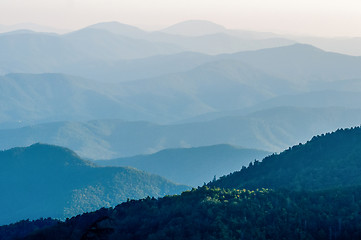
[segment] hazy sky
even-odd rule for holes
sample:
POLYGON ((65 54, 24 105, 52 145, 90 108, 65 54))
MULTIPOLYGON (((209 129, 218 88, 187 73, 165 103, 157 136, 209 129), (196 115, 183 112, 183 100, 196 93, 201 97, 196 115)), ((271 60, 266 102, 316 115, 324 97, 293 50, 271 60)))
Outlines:
POLYGON ((77 29, 94 23, 106 21, 116 21, 137 26, 158 28, 191 19, 200 19, 212 21, 230 28, 267 31, 282 33, 308 34, 326 36, 361 36, 361 0, 0 0, 0 24, 9 25, 27 22, 67 29, 77 29))

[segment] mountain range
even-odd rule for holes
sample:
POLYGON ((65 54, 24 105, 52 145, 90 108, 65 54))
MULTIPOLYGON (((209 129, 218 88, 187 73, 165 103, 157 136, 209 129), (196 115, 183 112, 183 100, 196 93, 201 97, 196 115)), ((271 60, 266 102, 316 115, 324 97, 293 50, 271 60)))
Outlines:
POLYGON ((219 144, 228 144, 273 152, 279 152, 291 145, 306 142, 310 137, 335 129, 360 125, 361 113, 360 109, 335 108, 331 107, 325 108, 279 107, 250 113, 243 115, 225 116, 209 120, 203 120, 184 123, 164 125, 146 122, 126 121, 113 119, 84 122, 57 122, 40 124, 17 128, 0 130, 0 149, 7 149, 18 146, 27 146, 39 142, 58 145, 70 148, 83 157, 93 159, 108 159, 122 157, 128 157, 141 154, 149 154, 169 148, 178 148, 207 146, 219 144))
MULTIPOLYGON (((161 123, 177 122, 204 114, 240 110, 247 113, 248 109, 258 110, 277 106, 329 107, 334 106, 360 108, 358 97, 360 91, 361 67, 361 58, 325 52, 313 47, 304 45, 293 45, 293 46, 238 53, 228 55, 210 56, 192 53, 188 53, 117 62, 113 67, 117 69, 114 73, 107 67, 99 72, 86 70, 94 66, 87 61, 85 72, 89 78, 92 72, 97 80, 91 80, 64 74, 10 74, 0 77, 0 87, 2 91, 0 126, 10 122, 28 121, 24 125, 42 122, 72 120, 79 121, 103 118, 119 118, 132 121, 139 120, 161 123), (126 81, 107 82, 107 70, 112 79, 119 77, 126 81), (308 104, 299 105, 295 101, 308 104), (42 85, 46 88, 44 95, 42 85), (276 57, 278 61, 271 61, 276 57), (329 99, 333 95, 338 97, 329 99), (269 103, 280 102, 274 105, 269 103), (325 101, 325 95, 329 100, 325 101)), ((24 59, 28 63, 35 63, 29 59, 24 59)), ((76 74, 81 75, 81 67, 76 74)), ((72 69, 78 68, 75 64, 72 69)), ((64 57, 70 57, 64 53, 64 57)))
POLYGON ((93 79, 104 79, 101 81, 125 81, 162 76, 166 74, 187 71, 206 63, 227 60, 237 60, 242 62, 269 75, 296 83, 300 85, 311 82, 345 80, 349 79, 360 78, 360 71, 358 70, 361 62, 360 57, 345 55, 324 51, 307 44, 294 44, 294 45, 251 51, 245 51, 228 54, 221 54, 213 56, 199 53, 184 52, 182 53, 162 55, 139 59, 110 61, 87 61, 78 63, 75 65, 65 65, 54 70, 93 79))
POLYGON ((63 74, 42 74, 38 75, 28 74, 9 74, 0 78, 1 99, 0 110, 0 122, 5 123, 9 122, 13 123, 20 122, 28 123, 39 122, 47 122, 61 120, 81 120, 79 119, 87 120, 100 117, 107 118, 121 117, 127 114, 129 118, 134 112, 128 104, 117 100, 103 92, 96 89, 96 84, 78 77, 62 75, 63 74))
POLYGON ((193 37, 169 34, 164 32, 155 32, 149 33, 131 26, 118 23, 111 22, 93 25, 76 31, 67 33, 62 35, 28 31, 16 31, 10 34, 6 33, 0 34, 0 49, 2 53, 0 60, 1 63, 0 74, 19 72, 37 73, 52 72, 59 72, 60 69, 73 69, 75 65, 85 66, 90 63, 96 61, 113 61, 125 59, 143 58, 161 54, 171 54, 189 51, 210 54, 230 53, 244 50, 259 49, 266 47, 282 46, 294 43, 293 41, 282 39, 259 40, 249 39, 243 39, 222 33, 222 34, 217 33, 209 35, 193 37))

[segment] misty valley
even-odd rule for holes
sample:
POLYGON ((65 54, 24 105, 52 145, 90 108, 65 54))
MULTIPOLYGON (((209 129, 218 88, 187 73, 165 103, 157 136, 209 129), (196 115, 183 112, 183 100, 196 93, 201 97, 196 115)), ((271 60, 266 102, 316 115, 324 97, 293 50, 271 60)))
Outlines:
POLYGON ((294 35, 230 29, 209 21, 189 20, 158 30, 151 31, 117 22, 102 22, 64 33, 19 28, 8 31, 0 26, 0 240, 21 239, 149 239, 228 239, 361 239, 361 38, 302 37, 294 35))

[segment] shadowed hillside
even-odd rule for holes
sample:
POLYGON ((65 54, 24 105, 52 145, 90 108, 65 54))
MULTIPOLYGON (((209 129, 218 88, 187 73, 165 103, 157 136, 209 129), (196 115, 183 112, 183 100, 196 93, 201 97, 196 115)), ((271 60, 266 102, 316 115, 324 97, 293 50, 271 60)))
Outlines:
POLYGON ((157 197, 177 193, 188 189, 188 187, 174 184, 159 176, 149 174, 135 169, 115 167, 98 167, 92 163, 81 159, 75 153, 68 149, 49 145, 36 144, 26 148, 16 148, 0 152, 0 191, 2 195, 0 202, 0 225, 23 219, 34 219, 42 217, 64 218, 103 207, 113 206, 128 199, 136 199, 151 196, 157 197))

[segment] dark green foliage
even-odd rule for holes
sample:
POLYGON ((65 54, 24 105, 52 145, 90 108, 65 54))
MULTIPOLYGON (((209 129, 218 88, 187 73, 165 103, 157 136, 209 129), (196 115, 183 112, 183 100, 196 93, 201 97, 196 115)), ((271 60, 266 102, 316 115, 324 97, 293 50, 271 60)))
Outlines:
POLYGON ((177 185, 159 176, 146 173, 135 169, 116 167, 99 167, 78 157, 74 152, 65 148, 41 144, 36 144, 26 148, 16 148, 5 151, 0 151, 0 190, 1 194, 0 203, 0 225, 6 224, 24 219, 34 219, 42 217, 65 218, 89 211, 93 211, 102 207, 114 206, 129 199, 137 199, 149 196, 159 197, 169 194, 179 193, 190 188, 183 185, 177 185))
POLYGON ((48 227, 53 226, 60 222, 59 220, 55 220, 50 218, 45 219, 41 218, 41 219, 33 221, 27 220, 22 220, 16 223, 4 226, 0 226, 0 240, 6 240, 22 238, 26 236, 35 231, 48 227))
POLYGON ((26 239, 146 239, 264 239, 360 239, 361 235, 361 187, 315 192, 294 192, 286 190, 270 190, 264 189, 252 191, 246 190, 231 190, 211 189, 204 187, 185 192, 178 196, 170 196, 160 199, 148 198, 136 201, 129 201, 114 208, 105 209, 75 217, 63 223, 32 235, 26 239))
POLYGON ((217 182, 208 183, 210 186, 214 186, 226 188, 241 188, 254 189, 263 187, 270 188, 285 188, 293 190, 299 190, 303 189, 310 190, 317 190, 356 185, 361 185, 361 127, 347 129, 340 129, 333 133, 322 134, 321 136, 317 136, 305 144, 300 144, 292 147, 280 154, 275 154, 267 157, 261 162, 255 162, 242 170, 220 178, 217 182))

